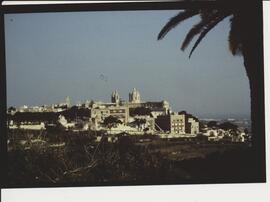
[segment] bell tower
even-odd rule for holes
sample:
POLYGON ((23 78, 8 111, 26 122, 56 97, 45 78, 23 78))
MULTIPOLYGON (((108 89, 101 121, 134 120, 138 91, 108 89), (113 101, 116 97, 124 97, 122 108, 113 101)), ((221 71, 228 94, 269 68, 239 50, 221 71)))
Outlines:
POLYGON ((117 91, 116 89, 112 94, 111 97, 111 102, 114 103, 119 104, 120 102, 120 97, 118 92, 117 91))
POLYGON ((141 102, 140 98, 140 94, 139 91, 134 88, 133 87, 133 91, 130 93, 129 94, 129 102, 134 103, 140 103, 141 102))
POLYGON ((71 102, 69 97, 68 95, 65 99, 65 102, 68 108, 69 107, 71 106, 71 102))

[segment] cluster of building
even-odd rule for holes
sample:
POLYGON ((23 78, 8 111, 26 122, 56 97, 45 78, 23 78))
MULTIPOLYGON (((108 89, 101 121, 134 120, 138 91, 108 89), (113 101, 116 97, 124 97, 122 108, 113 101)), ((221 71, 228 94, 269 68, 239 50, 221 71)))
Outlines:
POLYGON ((111 103, 97 102, 93 102, 91 109, 91 117, 92 129, 96 130, 100 130, 104 129, 104 125, 102 124, 106 117, 113 116, 120 120, 123 124, 118 124, 114 127, 109 130, 110 133, 115 133, 123 131, 131 133, 166 133, 184 135, 188 134, 193 135, 199 133, 199 120, 195 117, 191 115, 184 112, 176 113, 172 112, 170 108, 169 102, 165 101, 149 102, 142 102, 141 100, 139 91, 134 88, 129 94, 129 100, 127 101, 122 100, 118 92, 114 91, 111 96, 111 103))
MULTIPOLYGON (((111 102, 91 101, 76 105, 79 107, 91 109, 90 110, 89 120, 84 125, 83 129, 100 130, 107 130, 111 133, 115 133, 126 132, 134 134, 147 132, 152 134, 157 133, 184 134, 191 134, 196 135, 199 131, 199 122, 197 118, 184 112, 176 113, 172 112, 170 108, 169 102, 165 101, 147 102, 142 102, 139 91, 134 88, 129 94, 129 98, 128 101, 123 100, 117 91, 114 91, 111 96, 111 102), (108 126, 104 124, 104 120, 109 117, 113 117, 120 121, 112 127, 108 128, 108 126)), ((9 109, 8 113, 13 115, 17 112, 60 112, 69 109, 71 105, 69 97, 66 97, 64 102, 47 106, 35 106, 33 107, 23 106, 17 109, 9 109)), ((72 122, 68 122, 62 114, 58 121, 61 125, 67 129, 75 128, 76 125, 75 120, 72 122)), ((40 123, 32 126, 33 129, 45 129, 44 123, 40 123)), ((24 127, 24 123, 19 126, 23 129, 31 129, 31 124, 24 127)), ((11 121, 10 128, 17 128, 11 121)))
POLYGON ((27 112, 61 112, 65 110, 66 110, 71 107, 71 102, 69 97, 67 95, 64 102, 62 102, 55 104, 50 105, 34 106, 30 106, 24 105, 22 106, 17 109, 13 107, 11 107, 8 109, 8 113, 13 115, 17 112, 22 112, 20 113, 27 112))
POLYGON ((232 142, 244 142, 249 141, 251 137, 243 131, 237 130, 239 131, 234 131, 230 129, 231 130, 226 130, 218 128, 211 128, 209 129, 205 129, 205 131, 204 135, 207 136, 208 140, 209 141, 213 141, 215 142, 222 141, 226 140, 232 142))
MULTIPOLYGON (((178 112, 173 112, 170 107, 169 102, 166 101, 146 102, 141 101, 141 97, 139 91, 134 88, 129 94, 129 99, 126 101, 122 99, 117 91, 112 92, 111 97, 111 102, 92 101, 88 101, 82 104, 78 104, 77 107, 89 109, 89 115, 87 120, 79 120, 82 124, 78 124, 78 120, 67 121, 67 120, 63 115, 59 115, 58 122, 61 126, 67 130, 82 130, 105 131, 109 134, 116 134, 124 132, 130 134, 156 134, 162 137, 195 137, 202 132, 198 118, 184 111, 178 112), (113 117, 114 123, 108 124, 108 119, 113 117), (76 127, 80 125, 80 128, 76 127)), ((69 97, 66 97, 65 102, 49 106, 33 107, 24 106, 16 110, 9 110, 8 113, 13 114, 17 111, 22 112, 60 112, 70 109, 71 105, 69 97)), ((208 137, 208 140, 212 140, 216 141, 225 137, 231 135, 230 131, 222 131, 219 129, 208 129, 203 131, 204 136, 208 137)), ((46 123, 31 124, 20 124, 20 129, 39 130, 46 129, 46 123)), ((9 124, 9 128, 19 128, 11 121, 9 124)))

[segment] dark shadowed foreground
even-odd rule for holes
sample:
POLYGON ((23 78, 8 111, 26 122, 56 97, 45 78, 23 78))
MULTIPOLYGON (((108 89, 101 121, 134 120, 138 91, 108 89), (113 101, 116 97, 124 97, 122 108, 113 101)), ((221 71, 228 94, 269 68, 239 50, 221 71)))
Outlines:
POLYGON ((249 182, 255 182, 259 180, 255 171, 254 158, 251 147, 245 143, 207 143, 201 140, 194 141, 184 140, 162 140, 153 136, 124 136, 124 134, 118 137, 118 141, 110 141, 107 137, 103 136, 101 140, 97 142, 94 134, 78 134, 66 132, 36 133, 31 132, 13 131, 10 135, 9 139, 8 164, 8 186, 13 187, 63 186, 72 186, 119 185, 165 184, 206 183, 249 182))

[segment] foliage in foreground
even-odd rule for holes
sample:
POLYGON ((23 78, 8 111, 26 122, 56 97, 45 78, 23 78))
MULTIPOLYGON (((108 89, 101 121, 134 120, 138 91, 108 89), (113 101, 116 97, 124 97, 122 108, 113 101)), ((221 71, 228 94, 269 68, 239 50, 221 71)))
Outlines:
POLYGON ((186 183, 199 182, 203 183, 210 182, 227 182, 256 180, 256 173, 253 172, 252 167, 253 159, 249 148, 245 147, 240 147, 230 151, 215 152, 204 158, 197 158, 180 161, 169 160, 165 155, 158 151, 151 150, 151 145, 141 145, 135 144, 131 138, 126 136, 119 139, 117 143, 109 143, 104 139, 99 143, 95 142, 91 136, 72 136, 66 139, 64 134, 59 136, 66 142, 51 142, 42 140, 38 141, 32 141, 31 144, 27 143, 23 147, 18 144, 8 152, 9 167, 8 180, 10 186, 42 186, 65 185, 114 185, 141 184, 155 184, 186 183))

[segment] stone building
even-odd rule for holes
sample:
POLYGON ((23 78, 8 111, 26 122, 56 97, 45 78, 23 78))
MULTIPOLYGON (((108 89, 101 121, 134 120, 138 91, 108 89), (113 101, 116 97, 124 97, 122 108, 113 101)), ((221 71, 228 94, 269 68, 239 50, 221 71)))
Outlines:
POLYGON ((199 133, 199 122, 197 118, 189 114, 188 114, 184 111, 176 114, 177 113, 173 113, 165 115, 157 116, 156 120, 155 118, 156 130, 160 130, 165 132, 169 132, 172 134, 189 134, 194 135, 199 133))
POLYGON ((128 122, 129 116, 129 112, 128 108, 124 106, 110 105, 100 105, 91 109, 91 120, 96 124, 98 124, 104 121, 105 118, 109 116, 113 116, 117 118, 126 124, 128 122))
POLYGON ((140 96, 139 90, 138 92, 134 87, 133 90, 130 94, 129 92, 129 102, 132 103, 141 103, 140 96))
POLYGON ((118 92, 116 91, 114 91, 111 96, 111 102, 114 103, 119 104, 120 102, 120 97, 118 92))
POLYGON ((157 130, 163 130, 164 132, 168 131, 173 134, 185 134, 185 115, 181 114, 169 114, 167 115, 163 115, 159 116, 155 119, 156 127, 157 130))
MULTIPOLYGON (((129 101, 122 100, 119 94, 116 90, 112 92, 111 97, 111 102, 92 102, 90 107, 91 109, 91 114, 90 119, 92 123, 93 128, 97 129, 101 127, 103 122, 106 117, 111 116, 115 117, 122 121, 125 126, 129 125, 129 119, 132 120, 132 117, 135 116, 133 112, 139 109, 139 111, 141 110, 149 112, 149 114, 143 114, 150 117, 145 118, 146 123, 145 127, 148 128, 149 132, 155 132, 155 118, 159 115, 166 115, 170 113, 170 107, 168 101, 148 102, 142 102, 141 99, 140 94, 138 90, 134 88, 129 94, 129 101)), ((142 115, 141 113, 137 115, 142 115)))

